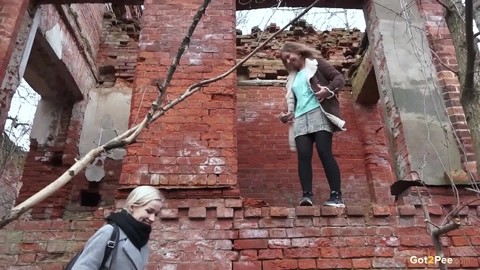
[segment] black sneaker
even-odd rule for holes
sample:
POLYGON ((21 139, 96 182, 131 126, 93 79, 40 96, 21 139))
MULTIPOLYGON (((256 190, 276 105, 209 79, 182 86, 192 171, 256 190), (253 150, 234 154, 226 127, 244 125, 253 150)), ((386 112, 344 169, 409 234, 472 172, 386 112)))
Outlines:
POLYGON ((310 192, 304 192, 303 195, 303 197, 299 204, 299 206, 313 206, 312 195, 312 193, 310 192))
POLYGON ((332 191, 330 195, 330 198, 326 201, 325 201, 323 205, 335 207, 345 207, 345 205, 343 201, 341 193, 335 192, 337 191, 332 191))

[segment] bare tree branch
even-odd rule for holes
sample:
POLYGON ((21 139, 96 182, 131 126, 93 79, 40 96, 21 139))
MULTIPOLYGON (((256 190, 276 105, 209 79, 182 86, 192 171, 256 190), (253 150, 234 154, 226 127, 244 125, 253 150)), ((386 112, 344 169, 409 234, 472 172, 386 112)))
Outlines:
MULTIPOLYGON (((199 82, 192 85, 178 98, 170 102, 165 106, 156 110, 150 110, 155 112, 151 117, 147 115, 140 124, 136 125, 107 143, 89 151, 86 155, 69 168, 65 173, 46 187, 35 194, 20 204, 14 207, 9 214, 0 221, 0 229, 19 217, 35 205, 48 197, 67 183, 97 157, 102 152, 131 144, 144 128, 173 107, 193 94, 206 85, 224 78, 229 75, 261 49, 277 35, 300 18, 315 6, 321 0, 317 0, 313 3, 286 25, 275 33, 253 51, 233 67, 224 73, 216 77, 199 82)), ((165 96, 166 89, 159 89, 161 96, 165 96)), ((206 6, 201 6, 199 11, 205 10, 206 6)), ((205 0, 204 4, 210 2, 205 0)), ((187 33, 191 35, 194 31, 187 33)), ((169 86, 167 81, 165 87, 169 86)), ((151 106, 153 108, 159 104, 151 106)))
POLYGON ((452 68, 442 61, 440 57, 438 56, 437 52, 430 47, 430 50, 432 54, 436 57, 437 61, 439 61, 440 64, 447 69, 452 72, 453 72, 458 78, 459 74, 458 70, 456 71, 452 69, 452 68))
POLYGON ((190 42, 194 31, 200 20, 205 13, 205 11, 211 0, 204 0, 204 2, 195 15, 193 21, 188 30, 187 34, 184 38, 180 46, 174 59, 167 72, 167 74, 162 84, 157 83, 158 90, 162 93, 157 100, 156 104, 160 106, 161 102, 160 98, 165 91, 169 84, 184 52, 186 47, 190 42))
POLYGON ((448 4, 446 4, 442 1, 441 0, 437 0, 437 4, 438 3, 444 7, 447 11, 451 9, 446 5, 448 4))
POLYGON ((480 195, 480 191, 475 189, 469 188, 465 188, 465 189, 476 193, 480 195))
MULTIPOLYGON (((440 227, 432 222, 428 210, 427 206, 420 191, 418 187, 416 187, 416 192, 419 197, 421 205, 422 210, 424 214, 428 229, 430 235, 436 252, 436 256, 445 257, 443 247, 440 240, 440 236, 448 232, 456 229, 460 227, 460 221, 457 217, 453 223, 450 223, 444 226, 440 227)), ((441 270, 448 270, 446 263, 439 262, 439 266, 441 270)))
POLYGON ((473 25, 473 4, 472 0, 465 0, 465 20, 466 42, 466 46, 467 54, 466 71, 463 91, 470 93, 474 91, 474 63, 476 55, 476 52, 474 48, 473 25))

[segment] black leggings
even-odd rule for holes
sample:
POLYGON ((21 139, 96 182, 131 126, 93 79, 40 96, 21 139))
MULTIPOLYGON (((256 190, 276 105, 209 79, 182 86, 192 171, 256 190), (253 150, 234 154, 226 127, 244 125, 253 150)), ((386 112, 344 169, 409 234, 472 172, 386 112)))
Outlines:
POLYGON ((314 133, 298 136, 295 139, 298 157, 298 172, 303 192, 312 192, 312 166, 313 144, 315 143, 318 155, 323 165, 328 182, 331 191, 341 192, 341 184, 340 171, 337 162, 332 153, 332 133, 325 131, 320 131, 314 133))

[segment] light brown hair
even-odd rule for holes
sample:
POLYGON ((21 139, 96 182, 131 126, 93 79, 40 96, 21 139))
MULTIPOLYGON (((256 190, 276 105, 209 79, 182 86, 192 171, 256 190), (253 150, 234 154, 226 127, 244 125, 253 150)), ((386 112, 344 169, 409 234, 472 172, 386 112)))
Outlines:
POLYGON ((285 42, 285 44, 280 48, 280 52, 284 52, 295 53, 305 58, 322 58, 321 52, 304 44, 295 42, 285 42))

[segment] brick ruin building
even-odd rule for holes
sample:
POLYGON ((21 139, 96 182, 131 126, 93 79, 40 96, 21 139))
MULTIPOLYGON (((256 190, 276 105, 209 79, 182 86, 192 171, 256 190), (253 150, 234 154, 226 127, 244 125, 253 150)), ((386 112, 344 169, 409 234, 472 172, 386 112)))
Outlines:
MULTIPOLYGON (((24 217, 0 230, 0 269, 60 269, 103 222, 102 218, 118 206, 133 187, 142 184, 154 185, 166 191, 168 199, 153 232, 149 269, 404 269, 424 269, 426 265, 412 264, 409 257, 435 255, 416 190, 422 193, 433 222, 440 224, 457 203, 446 175, 454 173, 462 203, 477 198, 464 188, 466 172, 477 174, 471 139, 459 99, 459 81, 445 66, 456 69, 455 53, 448 29, 441 18, 444 8, 435 0, 417 0, 403 13, 409 20, 397 19, 402 10, 400 1, 365 0, 321 1, 322 6, 363 9, 367 23, 366 35, 359 30, 334 29, 318 33, 304 21, 298 22, 243 65, 238 72, 208 86, 172 110, 142 133, 136 143, 125 149, 114 150, 98 158, 95 163, 56 193, 35 207, 24 217), (347 130, 334 138, 334 152, 341 168, 346 210, 323 207, 296 207, 300 189, 296 169, 296 155, 288 149, 286 128, 276 118, 282 107, 286 72, 273 54, 284 40, 297 40, 317 47, 331 63, 347 77, 347 84, 340 94, 343 115, 347 122, 347 130), (420 178, 428 187, 402 189, 398 186, 420 178)), ((110 4, 106 1, 0 0, 0 63, 1 93, 0 123, 3 130, 11 98, 22 77, 42 96, 36 114, 31 136, 31 149, 26 158, 18 203, 36 193, 68 169, 80 156, 141 120, 158 93, 154 81, 164 75, 201 1, 157 1, 123 0, 110 4)), ((171 100, 191 84, 226 71, 278 28, 274 25, 248 33, 235 32, 235 11, 276 5, 276 1, 249 1, 213 0, 195 32, 170 86, 167 99, 171 100)), ((476 201, 456 212, 462 223, 462 227, 441 238, 445 255, 456 260, 448 267, 459 269, 479 269, 480 233, 480 202, 476 201)), ((328 191, 319 161, 315 156, 314 187, 317 204, 325 198, 328 191)), ((286 1, 289 6, 305 6, 313 1, 286 1)))

